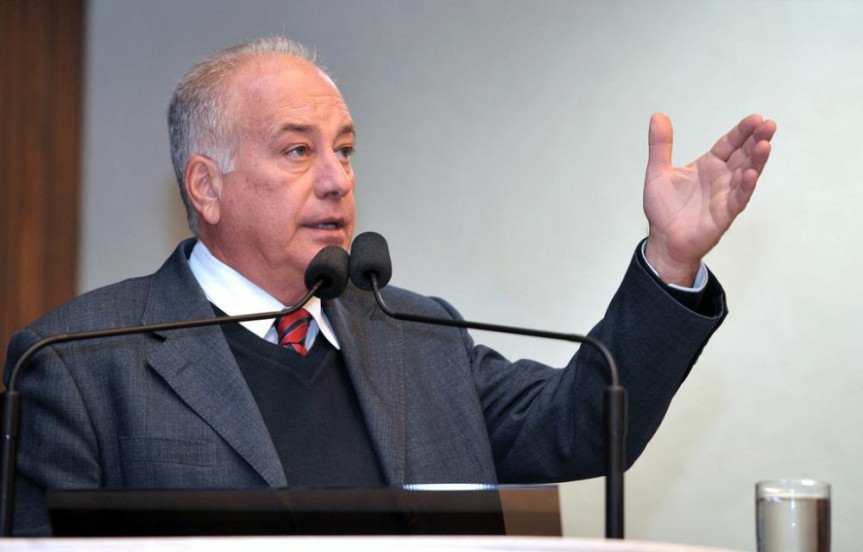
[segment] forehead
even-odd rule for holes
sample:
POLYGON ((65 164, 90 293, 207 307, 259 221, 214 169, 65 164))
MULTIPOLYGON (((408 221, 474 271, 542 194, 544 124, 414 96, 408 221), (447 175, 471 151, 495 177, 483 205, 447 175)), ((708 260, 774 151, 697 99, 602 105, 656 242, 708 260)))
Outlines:
POLYGON ((247 60, 237 68, 227 86, 227 108, 240 128, 257 132, 271 133, 287 125, 299 125, 326 128, 330 126, 341 127, 352 124, 350 113, 338 89, 329 77, 316 67, 306 61, 286 55, 276 54, 247 60))

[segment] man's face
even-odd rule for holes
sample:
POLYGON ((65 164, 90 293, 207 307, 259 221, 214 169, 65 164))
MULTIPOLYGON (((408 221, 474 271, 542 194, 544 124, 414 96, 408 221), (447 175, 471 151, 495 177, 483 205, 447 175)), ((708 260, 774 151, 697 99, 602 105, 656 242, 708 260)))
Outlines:
POLYGON ((227 105, 228 115, 236 131, 233 170, 223 176, 219 223, 212 228, 208 245, 217 257, 284 302, 299 297, 285 297, 285 287, 305 289, 301 280, 306 267, 318 251, 328 245, 337 245, 347 249, 352 239, 355 209, 353 193, 355 178, 350 164, 355 138, 350 112, 335 85, 317 69, 309 64, 286 56, 275 55, 261 60, 251 60, 238 70, 229 86, 227 105))

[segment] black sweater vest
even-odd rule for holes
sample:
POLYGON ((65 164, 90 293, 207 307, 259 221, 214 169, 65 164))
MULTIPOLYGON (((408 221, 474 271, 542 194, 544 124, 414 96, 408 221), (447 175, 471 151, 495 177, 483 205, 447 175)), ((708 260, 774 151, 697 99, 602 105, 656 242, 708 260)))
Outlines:
POLYGON ((386 481, 372 445, 361 409, 341 354, 320 334, 306 356, 264 340, 238 324, 223 325, 223 332, 264 419, 284 468, 288 485, 300 487, 368 487, 385 485, 386 481))

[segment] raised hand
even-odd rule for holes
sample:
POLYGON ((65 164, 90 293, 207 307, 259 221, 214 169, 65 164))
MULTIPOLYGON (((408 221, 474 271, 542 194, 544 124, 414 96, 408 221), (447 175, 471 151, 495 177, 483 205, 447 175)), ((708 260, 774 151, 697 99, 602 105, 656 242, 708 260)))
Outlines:
POLYGON ((757 115, 749 115, 717 141, 710 151, 684 167, 672 167, 671 162, 673 135, 670 119, 664 114, 654 114, 651 118, 649 130, 649 155, 644 188, 644 208, 649 224, 649 233, 645 251, 647 260, 665 282, 691 287, 701 260, 716 244, 737 216, 747 205, 771 151, 770 141, 776 131, 776 124, 757 115))

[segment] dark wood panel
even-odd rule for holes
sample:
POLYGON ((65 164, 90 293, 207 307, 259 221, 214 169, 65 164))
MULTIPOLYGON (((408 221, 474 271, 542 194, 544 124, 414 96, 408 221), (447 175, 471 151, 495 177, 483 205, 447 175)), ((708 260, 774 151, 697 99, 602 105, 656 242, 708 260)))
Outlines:
POLYGON ((0 338, 5 358, 5 346, 14 331, 75 295, 78 243, 82 97, 83 82, 84 0, 0 0, 0 230, 0 338))

